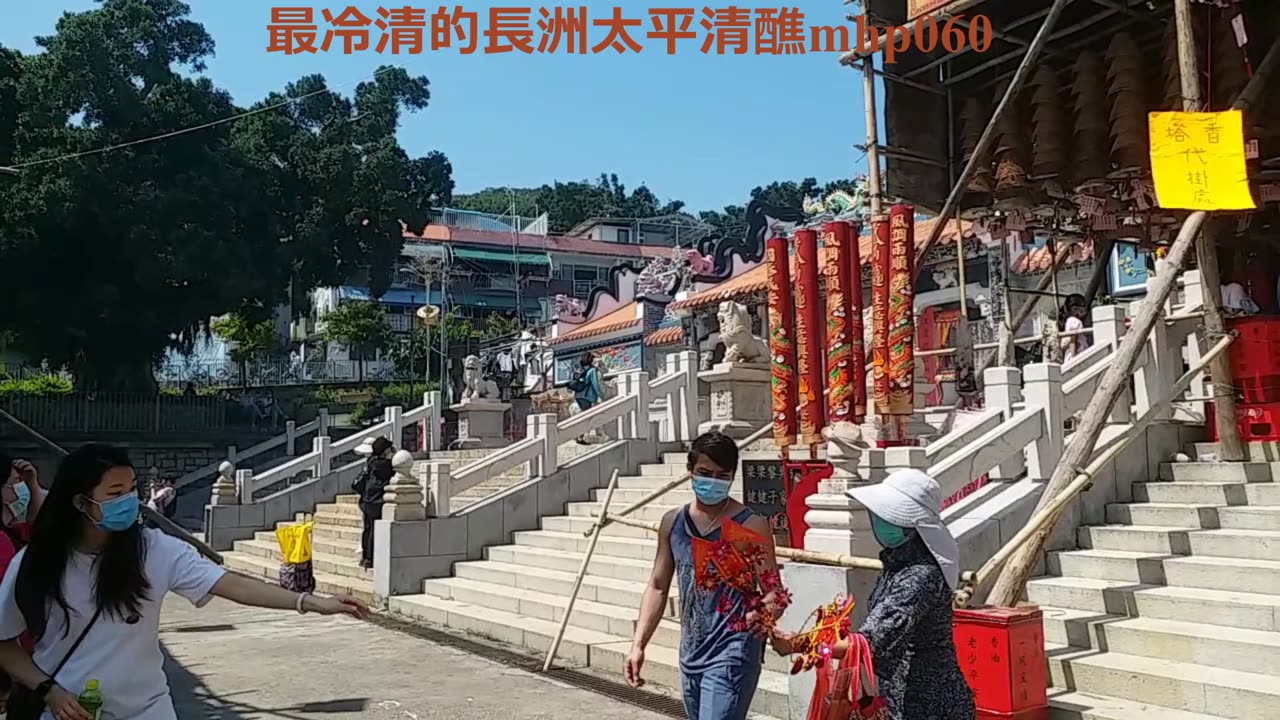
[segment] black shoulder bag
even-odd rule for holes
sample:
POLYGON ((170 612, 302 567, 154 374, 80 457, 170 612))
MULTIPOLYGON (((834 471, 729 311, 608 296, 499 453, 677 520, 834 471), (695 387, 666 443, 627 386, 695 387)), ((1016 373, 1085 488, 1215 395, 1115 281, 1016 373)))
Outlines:
POLYGON ((101 615, 102 609, 100 606, 50 676, 50 679, 35 689, 28 689, 14 680, 7 703, 7 720, 38 720, 46 707, 45 699, 49 691, 56 682, 56 677, 80 646, 101 615))

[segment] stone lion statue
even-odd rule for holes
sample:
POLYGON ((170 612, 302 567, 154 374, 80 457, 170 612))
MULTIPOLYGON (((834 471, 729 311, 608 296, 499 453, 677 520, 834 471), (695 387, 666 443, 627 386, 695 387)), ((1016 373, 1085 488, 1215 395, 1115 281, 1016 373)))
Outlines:
POLYGON ((764 342, 751 334, 748 310, 744 305, 731 301, 725 301, 720 304, 717 316, 719 324, 719 335, 726 348, 723 361, 727 363, 741 362, 746 363, 768 363, 770 359, 769 351, 764 342))
POLYGON ((498 387, 494 381, 484 377, 483 366, 480 358, 473 354, 464 358, 463 369, 464 390, 462 396, 462 402, 478 399, 498 400, 500 396, 498 387))

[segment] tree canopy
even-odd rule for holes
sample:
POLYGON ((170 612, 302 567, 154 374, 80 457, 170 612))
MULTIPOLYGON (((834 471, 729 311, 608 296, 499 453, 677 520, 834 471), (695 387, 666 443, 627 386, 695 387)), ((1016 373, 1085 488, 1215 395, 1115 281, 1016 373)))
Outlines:
POLYGON ((428 107, 428 79, 385 66, 347 97, 330 89, 320 75, 301 78, 249 107, 240 107, 201 73, 215 43, 180 0, 103 0, 95 10, 63 14, 53 35, 36 39, 41 52, 25 56, 0 46, 0 164, 19 167, 19 178, 0 177, 0 267, 4 267, 11 288, 0 308, 0 325, 27 354, 73 368, 80 383, 105 389, 150 389, 152 367, 168 348, 189 348, 213 317, 234 311, 250 323, 263 320, 291 289, 297 301, 311 289, 364 275, 376 295, 387 287, 401 243, 400 221, 423 224, 433 202, 449 202, 453 187, 449 160, 440 152, 410 159, 394 137, 402 114, 428 107))

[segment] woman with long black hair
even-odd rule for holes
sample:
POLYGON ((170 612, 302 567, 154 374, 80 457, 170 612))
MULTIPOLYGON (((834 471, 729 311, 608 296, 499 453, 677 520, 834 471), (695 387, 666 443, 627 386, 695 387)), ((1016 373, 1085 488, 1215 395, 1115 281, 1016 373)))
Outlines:
POLYGON ((229 572, 203 558, 187 543, 138 524, 139 501, 134 470, 124 450, 104 445, 87 445, 65 457, 35 522, 29 543, 7 570, 0 587, 0 663, 24 692, 11 698, 10 711, 41 704, 46 708, 39 717, 51 720, 92 720, 76 699, 90 680, 95 680, 104 700, 103 716, 131 720, 176 720, 158 640, 161 601, 171 591, 200 606, 215 595, 246 605, 328 615, 341 614, 363 617, 368 610, 359 600, 291 592, 248 577, 229 572), (17 640, 27 630, 34 641, 34 653, 27 653, 17 640))

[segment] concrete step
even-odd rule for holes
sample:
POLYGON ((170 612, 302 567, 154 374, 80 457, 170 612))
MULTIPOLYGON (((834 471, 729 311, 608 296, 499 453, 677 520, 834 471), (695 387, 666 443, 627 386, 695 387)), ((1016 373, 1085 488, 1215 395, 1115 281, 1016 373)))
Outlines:
POLYGON ((1130 581, 1068 576, 1064 577, 1040 577, 1027 584, 1027 595, 1030 601, 1043 607, 1062 608, 1089 612, 1099 615, 1132 616, 1186 622, 1201 622, 1218 626, 1280 632, 1280 596, 1247 592, 1230 586, 1214 588, 1175 587, 1137 584, 1130 581))
MULTIPOLYGON (((581 554, 554 550, 547 548, 510 545, 486 548, 486 558, 493 561, 563 572, 576 573, 581 563, 581 554)), ((587 569, 590 574, 641 583, 646 582, 651 575, 652 561, 648 560, 618 558, 595 555, 587 569)))
POLYGON ((324 526, 333 527, 356 528, 362 528, 363 524, 362 515, 358 513, 336 513, 330 510, 322 510, 315 513, 312 517, 316 522, 317 527, 324 526))
POLYGON ((687 473, 685 464, 650 464, 644 464, 640 466, 640 472, 642 477, 660 477, 669 481, 687 473))
POLYGON ((1106 519, 1108 523, 1139 526, 1153 526, 1199 528, 1216 528, 1220 525, 1219 508, 1213 505, 1164 503, 1115 503, 1106 505, 1106 519))
MULTIPOLYGON (((313 529, 313 540, 318 541, 323 539, 334 542, 354 543, 358 546, 363 528, 358 527, 336 526, 317 524, 313 529)), ((281 523, 277 526, 283 525, 291 523, 281 523)))
POLYGON ((1224 720, 1219 716, 1187 712, 1114 698, 1067 690, 1050 688, 1048 720, 1135 720, 1140 713, 1142 720, 1224 720))
POLYGON ((1224 627, 1202 623, 1164 620, 1154 618, 1101 615, 1087 611, 1052 608, 1044 608, 1045 642, 1118 653, 1200 664, 1221 668, 1271 675, 1280 675, 1280 632, 1224 627))
POLYGON ((1265 530, 1280 531, 1280 506, 1252 505, 1246 506, 1219 508, 1217 514, 1220 527, 1224 529, 1265 530))
POLYGON ((1182 482, 1273 482, 1280 470, 1280 462, 1273 463, 1269 462, 1189 462, 1185 463, 1161 463, 1159 471, 1159 479, 1182 482))
MULTIPOLYGON (((622 508, 648 497, 653 490, 647 489, 627 489, 617 488, 614 493, 611 504, 613 508, 622 508)), ((679 489, 671 490, 661 497, 664 505, 681 505, 693 502, 694 495, 690 487, 686 485, 679 489)), ((591 500, 597 502, 603 502, 607 489, 597 489, 592 491, 591 500)))
POLYGON ((1144 584, 1202 588, 1231 588, 1243 592, 1280 595, 1280 562, 1274 561, 1228 557, 1200 556, 1181 557, 1158 553, 1111 550, 1081 550, 1050 553, 1046 561, 1051 574, 1122 581, 1144 584))
POLYGON ((314 512, 318 516, 322 514, 325 515, 362 517, 362 512, 358 504, 354 503, 322 503, 316 505, 314 512))
POLYGON ((1249 505, 1263 506, 1280 506, 1280 483, 1250 483, 1245 488, 1245 493, 1246 499, 1249 505))
MULTIPOLYGON (((1136 502, 1143 503, 1176 504, 1193 504, 1217 506, 1233 506, 1250 504, 1245 483, 1173 482, 1133 483, 1133 497, 1136 502)), ((1258 487, 1267 487, 1267 484, 1259 484, 1258 487)))
MULTIPOLYGON (((1249 442, 1244 443, 1247 459, 1256 462, 1273 462, 1280 461, 1280 443, 1272 442, 1249 442)), ((1221 457, 1221 450, 1217 442, 1197 442, 1188 447, 1186 451, 1192 458, 1199 458, 1209 454, 1221 457)))
MULTIPOLYGON (((368 603, 374 602, 373 586, 371 581, 365 581, 354 577, 337 575, 321 571, 317 569, 314 573, 317 591, 326 594, 344 594, 356 597, 368 603)), ((279 575, 279 562, 263 557, 232 551, 223 554, 225 567, 255 577, 267 579, 276 583, 279 575)))
POLYGON ((1259 720, 1275 717, 1280 704, 1280 685, 1270 676, 1195 664, 1109 652, 1100 654, 1096 651, 1057 647, 1046 648, 1052 686, 1074 690, 1086 690, 1090 693, 1194 713, 1211 713, 1235 720, 1259 720))
POLYGON ((1157 526, 1115 526, 1082 527, 1078 529, 1078 539, 1083 548, 1183 555, 1212 556, 1264 560, 1280 558, 1280 532, 1267 530, 1165 528, 1157 526))
MULTIPOLYGON (((454 577, 424 581, 423 590, 425 594, 441 598, 560 623, 568 603, 567 595, 542 593, 534 590, 492 584, 470 579, 454 577)), ((580 599, 576 601, 569 626, 597 631, 628 638, 633 638, 639 606, 627 607, 580 599)), ((680 640, 680 627, 677 619, 665 619, 660 622, 651 642, 665 647, 678 648, 680 640)))
MULTIPOLYGON (((594 518, 582 516, 553 516, 541 518, 541 528, 549 531, 578 534, 578 535, 590 531, 595 522, 594 518)), ((601 537, 609 537, 652 538, 654 534, 642 528, 636 528, 613 522, 605 527, 601 537)))
MULTIPOLYGON (((585 552, 590 540, 577 533, 561 533, 543 530, 536 531, 518 531, 513 533, 513 544, 523 546, 544 548, 577 554, 580 558, 585 552)), ((652 561, 656 553, 657 539, 607 537, 602 535, 596 544, 595 557, 599 556, 652 561)))
MULTIPOLYGON (((424 594, 391 598, 390 605, 392 611, 437 625, 473 633, 545 654, 558 629, 558 624, 547 620, 439 598, 424 594)), ((630 638, 569 626, 558 653, 562 662, 583 666, 614 675, 620 674, 631 645, 630 638)), ((752 711, 775 717, 786 717, 789 711, 788 677, 765 669, 752 704, 752 711)), ((668 688, 679 688, 679 674, 677 650, 652 644, 647 650, 644 676, 651 684, 668 688)))
POLYGON ((686 468, 688 461, 688 452, 664 452, 661 457, 663 464, 677 465, 686 468))
MULTIPOLYGON (((659 522, 666 513, 677 508, 678 506, 666 504, 666 498, 659 500, 663 505, 652 504, 643 507, 629 515, 632 519, 644 520, 651 522, 659 522)), ((594 518, 599 517, 602 502, 569 502, 566 507, 570 516, 594 518)))
MULTIPOLYGON (((456 562, 454 569, 454 577, 515 589, 527 589, 546 594, 566 597, 571 593, 576 573, 536 568, 495 561, 456 562)), ((579 598, 591 601, 623 607, 638 608, 647 583, 628 581, 588 574, 584 578, 579 598)), ((679 597, 672 589, 665 615, 675 617, 679 611, 679 597)))
POLYGON ((648 491, 652 491, 662 487, 674 480, 677 476, 670 476, 647 475, 643 476, 620 476, 618 488, 621 490, 626 489, 640 489, 648 491))
POLYGON ((344 494, 336 496, 335 502, 339 504, 358 504, 359 500, 359 496, 354 494, 344 494))
MULTIPOLYGON (((329 554, 316 550, 313 556, 312 563, 314 570, 334 575, 355 578, 372 583, 373 576, 372 571, 359 566, 359 557, 349 552, 329 554)), ((258 540, 238 541, 234 542, 234 551, 255 556, 272 561, 278 567, 283 560, 283 556, 274 538, 269 541, 258 540)))

